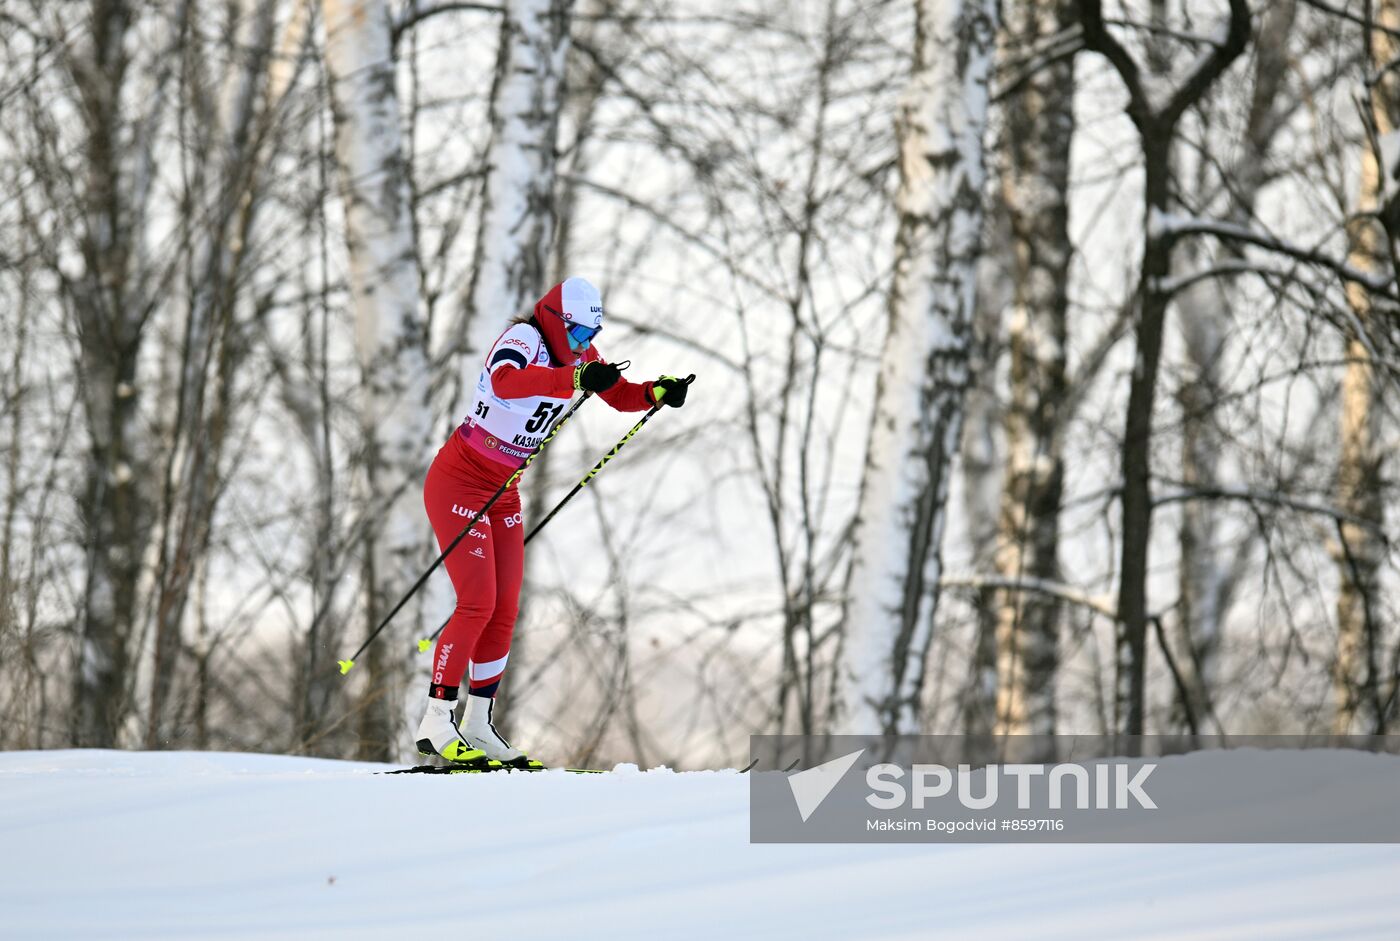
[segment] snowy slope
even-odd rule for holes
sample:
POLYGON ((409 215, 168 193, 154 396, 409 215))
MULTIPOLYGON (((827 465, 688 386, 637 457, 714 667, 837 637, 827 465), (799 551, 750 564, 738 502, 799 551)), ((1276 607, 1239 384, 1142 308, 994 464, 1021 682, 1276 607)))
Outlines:
POLYGON ((515 938, 712 938, 1193 939, 1400 939, 1400 847, 1383 845, 1067 846, 780 846, 748 844, 746 778, 734 772, 625 771, 613 775, 375 776, 371 765, 258 755, 71 751, 0 753, 0 938, 410 937, 425 929, 471 938, 482 921, 515 938))

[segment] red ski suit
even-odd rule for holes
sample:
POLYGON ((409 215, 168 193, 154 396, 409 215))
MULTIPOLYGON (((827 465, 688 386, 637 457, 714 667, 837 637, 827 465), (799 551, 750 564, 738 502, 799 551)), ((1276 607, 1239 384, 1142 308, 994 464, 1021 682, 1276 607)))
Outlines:
MULTIPOLYGON (((544 308, 549 296, 536 305, 536 317, 508 327, 488 353, 471 415, 441 448, 428 471, 424 492, 425 507, 441 548, 447 547, 469 520, 535 450, 574 392, 575 365, 603 359, 592 345, 578 354, 569 350, 559 318, 544 308)), ((465 675, 473 695, 494 696, 506 664, 516 618, 523 570, 524 530, 518 486, 513 483, 444 562, 458 599, 455 611, 439 638, 433 657, 431 694, 437 698, 454 699, 465 675)), ((642 411, 654 405, 651 382, 635 383, 622 380, 599 395, 619 411, 642 411)))

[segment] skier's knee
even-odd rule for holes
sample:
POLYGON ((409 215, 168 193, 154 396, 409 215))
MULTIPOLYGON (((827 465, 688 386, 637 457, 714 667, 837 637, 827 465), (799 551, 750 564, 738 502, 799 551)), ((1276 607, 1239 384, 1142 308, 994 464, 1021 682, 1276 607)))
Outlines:
POLYGON ((485 622, 492 617, 495 608, 493 594, 478 592, 464 598, 459 598, 455 611, 455 617, 470 620, 476 622, 485 622))

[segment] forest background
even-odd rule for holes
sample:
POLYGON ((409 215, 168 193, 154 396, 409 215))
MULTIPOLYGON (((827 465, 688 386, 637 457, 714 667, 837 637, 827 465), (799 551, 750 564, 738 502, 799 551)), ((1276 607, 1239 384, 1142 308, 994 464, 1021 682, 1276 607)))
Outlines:
MULTIPOLYGON (((0 748, 193 748, 402 759, 429 665, 414 643, 441 625, 453 601, 439 573, 343 678, 338 668, 438 552, 420 502, 425 464, 462 418, 486 346, 556 280, 579 274, 602 288, 608 318, 598 346, 633 378, 697 373, 686 408, 665 411, 533 542, 501 711, 509 732, 549 759, 701 767, 740 761, 750 732, 1385 733, 1400 717, 1395 498, 1400 0, 1047 0, 909 0, 711 3, 646 0, 323 0, 2 0, 0 36, 0 748)), ((539 519, 633 422, 590 401, 525 477, 526 520, 539 519)))

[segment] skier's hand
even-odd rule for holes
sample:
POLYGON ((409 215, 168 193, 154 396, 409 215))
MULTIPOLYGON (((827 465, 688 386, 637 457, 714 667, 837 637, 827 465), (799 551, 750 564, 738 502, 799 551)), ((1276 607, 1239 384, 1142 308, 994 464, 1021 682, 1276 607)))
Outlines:
POLYGON ((621 379, 621 371, 618 367, 611 364, 595 361, 590 361, 577 367, 574 372, 574 388, 596 393, 602 392, 610 388, 621 379))
POLYGON ((671 376, 661 376, 652 383, 652 396, 655 403, 659 404, 663 403, 672 407, 680 407, 684 405, 689 384, 687 381, 671 376))

